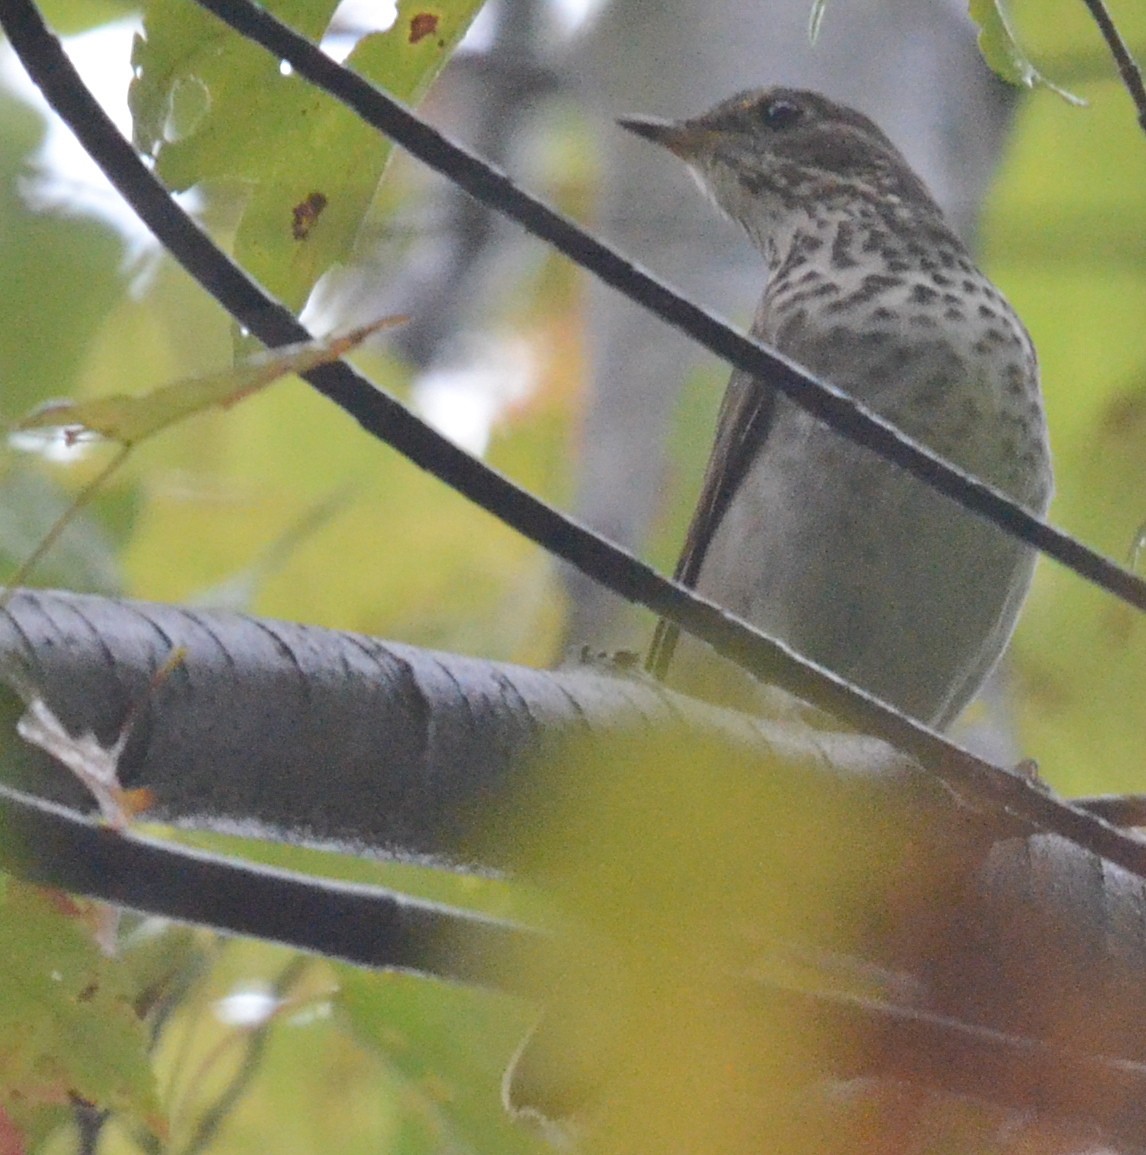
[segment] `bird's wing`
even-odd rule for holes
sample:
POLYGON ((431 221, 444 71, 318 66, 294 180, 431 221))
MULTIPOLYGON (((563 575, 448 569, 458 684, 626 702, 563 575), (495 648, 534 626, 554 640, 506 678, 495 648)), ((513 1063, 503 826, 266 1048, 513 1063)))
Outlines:
MULTIPOLYGON (((765 382, 740 370, 734 370, 724 395, 718 418, 715 442, 707 465, 700 495, 674 575, 675 580, 690 588, 694 588, 713 536, 748 468, 765 441, 772 426, 776 404, 776 390, 765 382)), ((645 666, 656 678, 663 678, 671 661, 679 634, 679 627, 664 618, 658 622, 645 666)))

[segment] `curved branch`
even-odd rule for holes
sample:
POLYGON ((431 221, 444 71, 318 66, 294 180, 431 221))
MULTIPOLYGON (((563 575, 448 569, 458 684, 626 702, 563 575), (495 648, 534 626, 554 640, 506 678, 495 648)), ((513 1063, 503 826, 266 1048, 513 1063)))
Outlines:
MULTIPOLYGON (((540 823, 582 786, 575 780, 539 791, 546 757, 579 740, 599 746, 603 765, 616 761, 625 741, 710 742, 739 773, 768 774, 777 792, 827 800, 845 788, 863 792, 869 805, 892 815, 923 805, 937 825, 948 825, 961 807, 918 765, 874 738, 804 730, 728 712, 667 691, 643 675, 623 676, 592 666, 544 671, 406 646, 356 634, 242 615, 65 593, 19 590, 0 614, 0 672, 26 697, 31 686, 72 735, 89 732, 110 748, 130 717, 131 731, 118 766, 121 787, 147 787, 156 819, 190 828, 280 836, 292 841, 497 872, 521 866, 512 810, 519 791, 528 791, 533 823, 540 823), (157 687, 151 684, 174 650, 185 651, 181 661, 157 687)), ((86 791, 40 750, 22 746, 8 752, 8 778, 14 785, 73 807, 90 806, 86 791)), ((1001 816, 996 833, 1031 829, 1001 816)), ((23 708, 16 695, 3 695, 9 715, 23 708)))
MULTIPOLYGON (((617 763, 625 744, 706 742, 736 774, 760 774, 781 799, 801 796, 824 815, 846 795, 904 829, 961 830, 970 813, 989 840, 1056 826, 1075 835, 1075 840, 1146 879, 1146 844, 1058 801, 1023 776, 995 773, 989 791, 952 791, 916 763, 874 738, 825 732, 725 711, 671 692, 642 676, 622 676, 589 665, 550 672, 417 649, 359 635, 232 614, 44 591, 20 591, 0 613, 0 671, 18 669, 73 734, 89 730, 110 747, 130 713, 136 719, 120 763, 122 786, 149 788, 161 820, 201 828, 282 831, 291 839, 501 871, 520 868, 519 833, 507 808, 526 789, 535 823, 586 788, 580 781, 541 778, 546 756, 574 739, 597 744, 603 766, 617 763), (156 689, 151 681, 176 647, 187 651, 182 664, 156 689)), ((85 793, 38 750, 8 757, 13 783, 73 806, 87 805, 85 793)), ((721 779, 711 770, 697 770, 717 798, 721 779)), ((857 853, 870 833, 857 830, 857 853)))

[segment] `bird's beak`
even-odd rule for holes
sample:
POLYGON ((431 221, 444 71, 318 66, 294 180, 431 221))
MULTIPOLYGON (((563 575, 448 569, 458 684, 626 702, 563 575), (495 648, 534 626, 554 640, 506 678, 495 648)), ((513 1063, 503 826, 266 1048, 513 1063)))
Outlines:
POLYGON ((686 161, 691 161, 709 144, 712 132, 694 121, 673 122, 653 117, 639 116, 620 117, 617 123, 624 128, 667 149, 686 161))

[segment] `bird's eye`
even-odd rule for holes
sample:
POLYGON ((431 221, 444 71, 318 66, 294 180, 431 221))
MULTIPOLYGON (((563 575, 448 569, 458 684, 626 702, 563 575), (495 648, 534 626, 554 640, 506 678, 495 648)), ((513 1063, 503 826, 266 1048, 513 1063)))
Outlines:
POLYGON ((791 100, 778 98, 766 102, 761 107, 759 113, 760 119, 765 126, 772 129, 785 129, 797 122, 803 116, 803 109, 791 100))

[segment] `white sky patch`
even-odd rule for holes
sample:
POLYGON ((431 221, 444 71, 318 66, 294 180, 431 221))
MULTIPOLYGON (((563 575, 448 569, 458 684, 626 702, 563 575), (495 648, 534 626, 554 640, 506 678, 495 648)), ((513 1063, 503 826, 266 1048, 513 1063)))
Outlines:
MULTIPOLYGON (((271 985, 261 981, 244 981, 236 984, 231 993, 216 1001, 213 1008, 216 1019, 225 1025, 247 1030, 256 1029, 287 1008, 289 1001, 276 996, 271 985)), ((332 1007, 328 998, 304 1000, 296 1010, 289 1012, 285 1020, 290 1026, 306 1026, 332 1017, 332 1007)))
MULTIPOLYGON (((397 17, 397 6, 394 0, 343 0, 334 13, 330 27, 332 31, 322 39, 321 48, 334 60, 342 63, 362 36, 387 30, 393 25, 397 17)), ((285 76, 289 74, 290 65, 285 61, 279 66, 285 76)))
POLYGON ((430 370, 415 386, 412 402, 413 408, 428 424, 462 448, 481 458, 487 450, 494 430, 508 409, 526 399, 537 386, 537 361, 528 342, 521 338, 473 338, 464 342, 463 356, 450 365, 430 370))
POLYGON ((397 4, 392 0, 342 0, 335 12, 332 25, 342 25, 355 29, 375 31, 384 31, 392 26, 397 17, 397 4))
POLYGON ((478 12, 459 45, 459 50, 466 52, 487 52, 491 47, 496 29, 496 4, 487 2, 478 12))
MULTIPOLYGON (((568 36, 578 32, 604 8, 608 0, 549 0, 553 25, 560 34, 568 36)), ((491 48, 499 17, 499 4, 487 1, 479 11, 461 43, 459 51, 479 53, 487 51, 491 48)))

